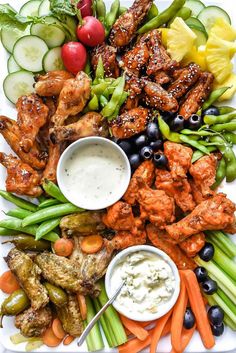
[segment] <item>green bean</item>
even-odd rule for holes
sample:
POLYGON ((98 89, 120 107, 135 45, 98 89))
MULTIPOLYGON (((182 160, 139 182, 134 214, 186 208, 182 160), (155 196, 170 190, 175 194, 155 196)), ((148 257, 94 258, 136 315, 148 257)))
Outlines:
POLYGON ((37 198, 39 203, 41 203, 46 200, 47 200, 47 197, 43 194, 41 195, 37 198))
POLYGON ((51 243, 48 241, 42 239, 38 241, 32 236, 24 234, 17 234, 19 235, 15 236, 9 240, 3 242, 2 244, 9 243, 13 243, 17 249, 25 251, 25 250, 34 251, 40 251, 49 250, 51 247, 51 243))
POLYGON ((213 190, 217 188, 221 183, 225 177, 226 175, 226 163, 224 158, 222 158, 218 164, 217 170, 216 173, 216 180, 214 184, 212 185, 211 189, 213 189, 213 190))
POLYGON ((15 235, 19 233, 20 232, 9 229, 1 227, 0 230, 0 236, 11 236, 15 235))
POLYGON ((159 27, 169 22, 175 15, 178 10, 185 4, 185 0, 174 0, 170 6, 165 10, 157 16, 142 26, 138 31, 139 34, 145 33, 151 30, 159 27))
POLYGON ((101 113, 103 116, 108 118, 108 117, 112 116, 115 111, 118 104, 119 104, 120 98, 124 91, 125 81, 125 76, 124 74, 121 78, 119 83, 115 89, 112 95, 110 100, 106 106, 102 109, 101 113))
POLYGON ((128 9, 126 8, 128 7, 120 6, 118 14, 118 17, 122 15, 123 13, 127 12, 128 9))
POLYGON ((62 193, 57 185, 51 181, 47 179, 46 179, 43 184, 43 188, 47 194, 61 202, 67 203, 68 201, 64 195, 62 193))
POLYGON ((120 5, 120 1, 118 0, 114 0, 111 6, 110 10, 106 15, 105 19, 106 35, 107 36, 110 32, 111 27, 112 27, 116 20, 118 16, 120 5))
POLYGON ((220 98, 230 87, 222 87, 217 89, 216 89, 212 91, 208 98, 204 103, 202 107, 203 110, 207 109, 210 106, 220 98))
POLYGON ((104 24, 105 24, 106 10, 106 6, 103 0, 96 0, 96 12, 98 20, 102 22, 104 24))
POLYGON ((143 23, 146 23, 155 17, 158 16, 159 12, 159 11, 156 5, 154 4, 156 3, 152 3, 152 4, 149 10, 145 19, 145 22, 143 23))
POLYGON ((54 206, 49 207, 38 211, 27 217, 22 221, 22 225, 23 227, 34 224, 43 222, 44 221, 73 213, 84 211, 82 209, 70 203, 64 203, 66 204, 61 204, 54 206))
POLYGON ((211 129, 217 132, 228 131, 235 131, 236 129, 236 120, 234 120, 232 121, 227 123, 221 124, 216 124, 211 126, 211 129))
POLYGON ((122 105, 123 105, 126 100, 128 96, 128 93, 127 92, 123 92, 121 96, 118 104, 112 116, 109 117, 108 120, 112 120, 116 118, 119 114, 120 109, 122 105))
POLYGON ((89 102, 87 106, 88 111, 95 111, 99 110, 99 104, 98 97, 94 94, 92 97, 92 98, 89 102))
POLYGON ((228 182, 232 182, 236 177, 236 158, 234 152, 228 143, 227 144, 221 136, 214 136, 209 139, 213 142, 223 143, 221 144, 223 145, 218 146, 218 148, 222 154, 224 159, 225 159, 226 165, 226 181, 228 182))
POLYGON ((111 82, 110 82, 103 80, 104 81, 95 85, 92 85, 91 90, 92 94, 94 94, 100 96, 105 91, 108 86, 110 86, 111 82))
MULTIPOLYGON (((206 154, 198 150, 194 151, 194 152, 192 156, 191 162, 193 163, 197 161, 199 159, 205 155, 206 154)), ((216 150, 217 148, 213 146, 208 146, 210 147, 207 147, 209 153, 210 153, 216 150)))
POLYGON ((235 113, 235 108, 227 106, 221 106, 217 107, 219 111, 220 115, 226 114, 230 113, 234 111, 235 113))
POLYGON ((158 117, 158 122, 159 128, 164 138, 165 138, 170 141, 179 143, 181 142, 180 138, 180 134, 175 132, 171 132, 171 131, 168 124, 163 120, 161 116, 158 117))
POLYGON ((224 134, 223 132, 223 137, 225 138, 228 143, 232 144, 236 144, 236 134, 232 132, 225 132, 224 134))
POLYGON ((109 84, 103 92, 102 94, 105 98, 109 99, 110 95, 112 95, 113 94, 115 89, 119 84, 121 80, 121 77, 120 77, 116 79, 110 84, 109 84))
POLYGON ((99 99, 100 103, 100 104, 102 107, 103 108, 107 105, 108 101, 106 97, 102 95, 101 95, 99 99))
MULTIPOLYGON (((30 235, 34 235, 35 237, 37 230, 38 226, 35 226, 37 225, 23 227, 22 225, 22 221, 20 219, 14 218, 10 218, 8 219, 4 219, 0 221, 0 227, 2 227, 6 228, 10 230, 17 231, 21 233, 25 233, 30 235)), ((44 239, 49 241, 54 242, 59 238, 58 234, 54 232, 51 232, 49 233, 43 237, 44 239)))
POLYGON ((236 116, 236 112, 232 112, 230 113, 221 115, 215 116, 217 115, 205 115, 204 118, 204 123, 208 125, 219 124, 221 124, 229 122, 235 118, 236 116))
POLYGON ((41 209, 55 205, 60 203, 58 200, 50 198, 50 199, 45 200, 45 201, 38 205, 38 209, 41 209))
POLYGON ((89 56, 87 58, 86 64, 84 70, 84 71, 91 79, 91 70, 92 72, 91 68, 91 64, 89 56))
POLYGON ((201 144, 199 142, 192 139, 188 136, 184 135, 180 135, 180 140, 185 143, 190 145, 191 146, 199 150, 205 154, 209 155, 210 154, 207 148, 201 144))
POLYGON ((184 129, 180 131, 181 134, 188 135, 194 135, 202 137, 203 136, 207 137, 208 136, 212 136, 216 135, 216 133, 204 130, 199 131, 195 131, 188 129, 184 129))
POLYGON ((49 232, 53 230, 60 224, 61 218, 57 218, 53 219, 50 220, 46 221, 45 221, 38 226, 36 233, 36 238, 34 239, 38 240, 40 239, 45 235, 49 233, 49 232))
POLYGON ((174 21, 176 17, 179 17, 183 19, 183 20, 187 20, 190 17, 192 13, 191 9, 190 9, 186 7, 182 7, 175 15, 171 20, 172 21, 168 22, 168 27, 170 26, 173 21, 174 21))
POLYGON ((32 212, 21 208, 17 208, 12 210, 11 210, 6 213, 8 216, 17 217, 15 218, 23 219, 31 214, 32 214, 32 212))
POLYGON ((1 196, 8 201, 16 205, 17 206, 33 212, 37 210, 37 205, 34 204, 30 202, 16 196, 10 193, 3 190, 0 190, 0 196, 1 196))
POLYGON ((102 57, 100 54, 98 61, 98 62, 95 73, 95 78, 93 82, 93 84, 97 84, 99 81, 99 79, 104 79, 104 69, 102 57))

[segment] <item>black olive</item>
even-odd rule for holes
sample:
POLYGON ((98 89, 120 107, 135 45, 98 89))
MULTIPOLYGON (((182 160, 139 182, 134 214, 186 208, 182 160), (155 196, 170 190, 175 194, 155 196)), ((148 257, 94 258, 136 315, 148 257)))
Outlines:
POLYGON ((208 109, 203 110, 202 115, 203 118, 206 115, 213 115, 217 116, 220 115, 219 109, 215 106, 211 106, 207 108, 208 109))
POLYGON ((158 140, 150 142, 149 146, 151 147, 154 152, 155 152, 161 149, 163 145, 163 141, 160 139, 158 139, 158 140))
POLYGON ((146 131, 148 139, 151 141, 155 141, 155 140, 159 139, 160 135, 160 133, 159 128, 157 123, 153 121, 153 122, 148 123, 146 131))
POLYGON ((134 137, 133 141, 135 145, 138 150, 147 145, 148 141, 148 139, 146 135, 142 134, 143 135, 140 135, 136 137, 134 137))
POLYGON ((182 115, 178 115, 170 122, 170 126, 171 130, 176 132, 181 131, 184 127, 185 120, 182 115))
POLYGON ((119 143, 118 144, 121 148, 127 155, 131 154, 133 149, 131 141, 127 140, 121 140, 117 142, 119 143))
POLYGON ((211 327, 213 335, 218 337, 222 335, 224 331, 224 325, 222 322, 221 325, 217 326, 218 325, 212 325, 211 327))
POLYGON ((166 122, 167 122, 171 119, 173 120, 176 115, 176 113, 166 111, 162 111, 160 112, 162 119, 166 122))
POLYGON ((147 146, 144 146, 140 151, 140 155, 142 159, 146 160, 150 160, 151 159, 153 155, 153 151, 151 147, 147 146))
POLYGON ((132 170, 133 170, 137 169, 142 162, 140 157, 139 154, 133 154, 129 156, 129 160, 132 170))
POLYGON ((215 305, 213 306, 211 306, 208 311, 208 318, 210 322, 212 325, 216 325, 218 326, 222 324, 224 317, 224 313, 222 309, 219 306, 215 305))
POLYGON ((206 269, 203 267, 200 266, 196 268, 195 269, 194 271, 196 276, 199 283, 203 282, 207 277, 208 274, 206 269))
POLYGON ((187 127, 192 130, 197 130, 201 127, 202 123, 202 119, 201 116, 197 115, 198 114, 193 114, 189 119, 186 124, 187 124, 187 127))
POLYGON ((217 282, 208 277, 202 282, 202 288, 204 292, 208 295, 214 294, 217 291, 218 287, 217 282))
POLYGON ((203 248, 199 251, 198 256, 199 254, 200 258, 206 262, 210 261, 213 258, 214 254, 214 246, 210 243, 206 242, 203 248))
POLYGON ((155 153, 154 156, 154 164, 156 168, 161 168, 159 169, 165 168, 168 164, 168 160, 166 156, 164 154, 160 153, 155 153))
POLYGON ((186 329, 190 329, 194 326, 195 322, 195 317, 190 307, 188 307, 185 312, 184 316, 184 320, 183 324, 186 329))

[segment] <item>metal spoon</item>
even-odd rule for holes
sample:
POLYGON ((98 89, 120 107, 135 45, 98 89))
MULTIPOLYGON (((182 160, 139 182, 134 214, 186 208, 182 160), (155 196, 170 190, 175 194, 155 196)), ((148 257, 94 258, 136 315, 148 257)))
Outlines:
POLYGON ((100 310, 90 322, 79 338, 76 345, 81 346, 85 340, 87 336, 94 326, 100 317, 106 310, 114 301, 118 295, 125 284, 125 282, 123 282, 118 288, 114 294, 110 299, 100 310))

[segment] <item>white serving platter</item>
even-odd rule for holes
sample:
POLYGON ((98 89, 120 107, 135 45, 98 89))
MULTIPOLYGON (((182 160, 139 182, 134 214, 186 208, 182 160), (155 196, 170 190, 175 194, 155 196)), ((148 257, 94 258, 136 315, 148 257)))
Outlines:
MULTIPOLYGON (((0 42, 0 115, 5 115, 11 118, 16 118, 16 111, 14 106, 5 98, 2 87, 3 80, 7 74, 7 63, 8 55, 0 42)), ((10 351, 25 352, 25 343, 14 345, 10 340, 10 336, 18 332, 14 325, 14 318, 6 317, 3 322, 4 324, 4 328, 0 330, 0 342, 4 347, 6 349, 10 351)), ((236 332, 234 332, 227 327, 223 335, 223 336, 216 338, 216 345, 210 352, 226 352, 236 349, 236 332)), ((45 345, 38 349, 36 352, 57 352, 80 353, 88 353, 86 343, 81 347, 77 347, 76 340, 68 346, 61 345, 55 348, 46 347, 45 345)), ((205 4, 212 5, 214 4, 223 7, 230 15, 234 25, 236 26, 236 8, 234 0, 226 0, 204 1, 205 4)), ((207 352, 203 345, 198 333, 196 332, 186 350, 186 352, 207 352)), ((236 202, 236 182, 229 184, 224 183, 221 188, 221 191, 225 192, 232 201, 236 202)), ((3 257, 6 256, 10 248, 10 245, 3 245, 0 243, 0 274, 8 269, 3 257)), ((157 351, 165 353, 171 351, 171 344, 168 336, 160 340, 157 351)), ((4 212, 8 211, 11 207, 10 203, 0 198, 0 219, 6 218, 4 212)), ((0 0, 0 4, 3 4, 7 2, 17 10, 27 1, 25 0, 0 0)), ((0 188, 5 190, 5 181, 6 173, 5 168, 0 165, 0 188)), ((7 153, 12 151, 0 134, 0 151, 7 153)), ((162 10, 168 6, 171 2, 170 0, 161 0, 157 2, 158 9, 162 10)), ((99 352, 110 353, 117 352, 117 349, 110 349, 107 347, 99 352)), ((132 4, 132 0, 121 0, 121 4, 128 7, 132 4)), ((227 102, 227 104, 236 107, 236 95, 231 102, 227 102)), ((6 296, 0 291, 0 304, 6 296)), ((110 0, 105 0, 108 8, 112 1, 110 0)), ((236 235, 233 236, 236 243, 236 235)), ((1 242, 4 237, 0 237, 1 242)), ((103 342, 106 342, 105 337, 103 342)))

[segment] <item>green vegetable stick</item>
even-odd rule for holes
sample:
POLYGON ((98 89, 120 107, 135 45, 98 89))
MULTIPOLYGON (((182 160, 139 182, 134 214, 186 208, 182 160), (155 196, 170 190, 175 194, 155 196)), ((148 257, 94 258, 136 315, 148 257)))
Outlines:
POLYGON ((8 201, 14 204, 19 207, 33 212, 37 210, 37 205, 34 204, 28 201, 18 197, 10 193, 3 190, 0 190, 0 196, 1 196, 8 201))

